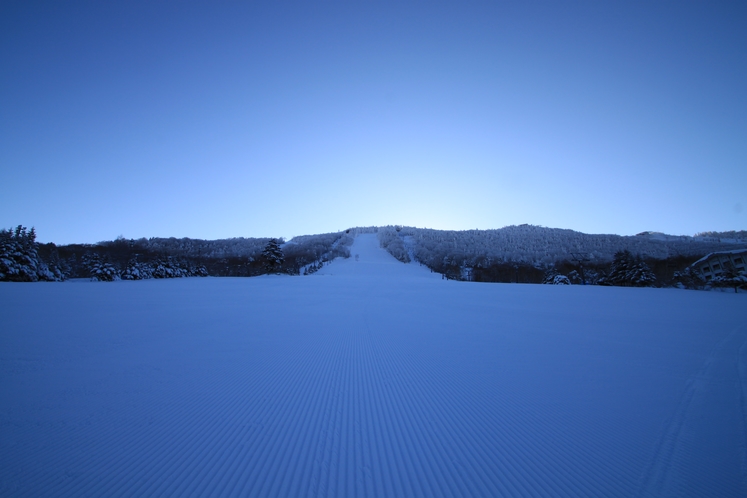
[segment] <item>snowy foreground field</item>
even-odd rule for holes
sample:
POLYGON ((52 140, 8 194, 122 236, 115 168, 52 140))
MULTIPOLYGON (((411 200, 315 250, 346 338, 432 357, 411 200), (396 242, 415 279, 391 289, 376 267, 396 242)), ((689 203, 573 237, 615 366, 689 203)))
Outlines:
POLYGON ((416 264, 403 265, 377 247, 374 235, 360 235, 350 252, 360 256, 338 261, 309 277, 205 278, 104 283, 77 282, 0 285, 0 496, 350 496, 612 496, 747 497, 747 295, 679 290, 464 283, 445 280, 416 264))

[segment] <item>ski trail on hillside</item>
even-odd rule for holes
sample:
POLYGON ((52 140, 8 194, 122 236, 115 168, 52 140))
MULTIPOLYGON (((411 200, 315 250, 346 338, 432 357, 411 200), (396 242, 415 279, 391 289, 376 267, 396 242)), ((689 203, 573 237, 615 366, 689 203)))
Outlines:
POLYGON ((377 234, 357 234, 350 249, 351 258, 337 258, 312 275, 317 276, 350 276, 372 278, 422 278, 441 279, 440 274, 433 273, 426 267, 414 261, 410 263, 402 263, 395 258, 380 246, 377 234))
MULTIPOLYGON (((732 445, 738 454, 737 458, 743 477, 740 490, 721 488, 718 478, 711 476, 713 487, 706 491, 719 490, 719 496, 747 496, 746 449, 747 398, 746 388, 747 372, 743 355, 747 352, 747 339, 743 326, 732 331, 714 347, 704 362, 702 368, 688 380, 677 409, 667 423, 657 444, 651 461, 642 479, 639 497, 682 496, 686 489, 682 482, 688 477, 681 474, 704 472, 692 463, 695 456, 707 457, 707 448, 692 438, 692 433, 706 425, 719 424, 717 411, 724 408, 719 402, 737 402, 741 420, 734 420, 735 430, 742 435, 741 441, 732 445), (722 396, 711 403, 713 397, 718 395, 723 391, 733 396, 722 396), (728 376, 722 374, 728 371, 728 376)), ((712 437, 716 438, 724 435, 713 432, 712 437)), ((724 444, 729 445, 730 441, 726 440, 724 444)))

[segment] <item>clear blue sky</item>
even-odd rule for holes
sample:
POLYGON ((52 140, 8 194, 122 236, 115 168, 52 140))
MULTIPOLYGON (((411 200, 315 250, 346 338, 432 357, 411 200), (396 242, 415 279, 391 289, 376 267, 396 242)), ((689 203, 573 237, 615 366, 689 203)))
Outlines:
POLYGON ((64 243, 158 236, 208 238, 297 235, 335 231, 354 226, 397 224, 444 229, 494 228, 525 223, 597 233, 633 234, 647 229, 675 234, 747 228, 747 4, 743 2, 399 2, 4 2, 0 3, 0 226, 36 226, 40 240, 64 243))

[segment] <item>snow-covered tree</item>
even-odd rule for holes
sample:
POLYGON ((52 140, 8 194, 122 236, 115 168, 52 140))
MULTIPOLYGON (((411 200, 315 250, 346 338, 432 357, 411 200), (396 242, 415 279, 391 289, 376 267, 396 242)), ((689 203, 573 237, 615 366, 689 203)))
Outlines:
POLYGON ((323 267, 323 262, 319 261, 321 262, 311 264, 306 267, 303 272, 304 275, 310 275, 317 272, 317 271, 323 267))
POLYGON ((207 268, 203 265, 199 265, 195 266, 190 266, 189 271, 190 276, 206 277, 210 275, 209 274, 207 268))
POLYGON ((35 282, 41 280, 51 281, 62 280, 62 273, 55 267, 51 270, 38 254, 38 245, 36 241, 36 233, 33 227, 29 230, 19 224, 15 229, 8 230, 4 229, 0 230, 0 281, 16 281, 35 282))
POLYGON ((599 283, 603 285, 626 286, 645 287, 652 286, 656 283, 656 278, 644 261, 639 257, 634 257, 628 250, 618 251, 615 255, 609 272, 607 276, 601 279, 599 283))
POLYGON ((723 269, 722 273, 712 279, 710 283, 712 287, 734 288, 735 293, 739 293, 739 289, 747 289, 747 272, 738 270, 728 261, 722 262, 723 269))
POLYGON ((560 274, 555 276, 552 282, 553 285, 571 285, 570 279, 566 276, 560 274))
POLYGON ((98 254, 96 253, 91 253, 84 256, 83 263, 89 274, 92 281, 113 281, 120 280, 120 272, 113 264, 107 261, 98 254))
POLYGON ((380 242, 380 246, 389 252, 393 256, 401 262, 408 263, 411 261, 407 250, 405 247, 403 239, 402 227, 398 226, 396 227, 383 227, 378 231, 377 236, 380 242))
POLYGON ((208 270, 202 265, 198 265, 194 266, 187 263, 171 257, 167 257, 148 262, 140 262, 135 258, 131 259, 121 276, 122 280, 136 280, 156 278, 179 278, 191 276, 208 276, 208 270))
POLYGON ((180 265, 177 261, 170 257, 166 258, 153 263, 152 278, 180 278, 189 276, 188 270, 180 265))
POLYGON ((279 273, 279 272, 284 261, 284 255, 278 239, 271 239, 265 247, 262 253, 262 257, 264 264, 264 270, 268 273, 279 273))
POLYGON ((676 287, 684 289, 692 289, 701 290, 706 286, 706 282, 701 273, 697 270, 690 266, 688 266, 683 270, 674 272, 672 280, 672 284, 676 287))
POLYGON ((559 275, 555 275, 551 282, 549 282, 550 284, 555 285, 571 285, 571 281, 568 277, 564 275, 558 274, 559 275))
POLYGON ((542 283, 545 284, 552 284, 555 277, 559 274, 557 270, 554 268, 549 268, 545 273, 542 283))
POLYGON ((137 257, 133 257, 128 263, 121 276, 122 280, 140 280, 153 278, 152 271, 152 267, 147 263, 138 261, 137 257))
POLYGON ((554 268, 547 271, 542 284, 561 285, 571 285, 571 280, 566 276, 559 273, 554 268))

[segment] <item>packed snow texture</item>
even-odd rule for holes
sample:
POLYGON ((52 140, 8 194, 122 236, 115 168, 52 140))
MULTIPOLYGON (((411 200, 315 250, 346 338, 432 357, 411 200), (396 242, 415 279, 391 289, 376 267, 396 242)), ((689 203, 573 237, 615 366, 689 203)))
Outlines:
POLYGON ((337 260, 309 277, 278 276, 103 282, 0 283, 2 326, 0 340, 0 496, 562 496, 747 496, 747 295, 667 289, 469 283, 444 280, 415 263, 401 264, 379 247, 375 234, 358 235, 347 259, 337 260))

